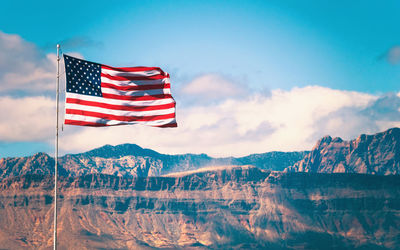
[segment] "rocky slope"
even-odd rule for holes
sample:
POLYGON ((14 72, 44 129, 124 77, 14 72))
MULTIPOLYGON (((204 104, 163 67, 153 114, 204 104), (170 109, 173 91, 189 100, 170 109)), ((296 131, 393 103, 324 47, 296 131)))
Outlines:
MULTIPOLYGON (((350 174, 287 173, 266 171, 250 166, 225 166, 169 175, 162 177, 124 177, 100 174, 60 178, 59 217, 59 249, 152 249, 156 248, 183 249, 380 249, 400 249, 400 175, 385 176, 350 174)), ((52 249, 52 195, 53 181, 50 176, 36 175, 25 175, 2 180, 0 184, 0 247, 7 249, 52 249)))
POLYGON ((5 178, 18 176, 28 174, 38 174, 45 175, 54 174, 54 159, 48 155, 44 153, 38 153, 34 155, 29 157, 16 157, 0 158, 0 180, 5 178))
POLYGON ((311 151, 307 154, 303 160, 286 169, 289 172, 340 173, 358 173, 384 175, 395 174, 400 174, 400 128, 393 128, 384 132, 371 135, 360 135, 357 139, 349 141, 344 141, 340 138, 332 138, 329 136, 322 138, 311 151))
MULTIPOLYGON (((205 166, 220 165, 245 165, 250 164, 258 167, 262 169, 277 170, 281 171, 303 158, 307 152, 272 152, 261 154, 255 154, 239 158, 213 158, 204 154, 196 155, 192 154, 172 155, 165 155, 149 149, 144 149, 134 144, 121 144, 123 145, 112 146, 108 145, 80 154, 70 154, 59 158, 59 174, 62 176, 80 176, 89 174, 100 173, 128 177, 133 177, 138 176, 142 177, 153 176, 158 176, 169 173, 197 169, 205 166)), ((54 159, 46 154, 42 153, 38 153, 33 156, 27 157, 6 158, 0 159, 0 180, 6 178, 26 174, 54 174, 54 159)))

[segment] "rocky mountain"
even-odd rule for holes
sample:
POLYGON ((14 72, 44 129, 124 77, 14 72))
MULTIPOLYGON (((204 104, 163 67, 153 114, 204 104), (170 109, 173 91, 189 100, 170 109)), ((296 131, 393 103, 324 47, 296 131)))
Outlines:
MULTIPOLYGON (((400 128, 393 128, 384 132, 373 135, 360 135, 356 140, 345 141, 340 138, 334 138, 327 136, 318 141, 312 151, 292 152, 271 152, 260 154, 255 154, 238 158, 231 157, 223 158, 213 158, 205 154, 190 154, 172 155, 162 154, 149 149, 144 149, 134 144, 125 144, 114 146, 107 145, 84 153, 76 154, 69 154, 59 158, 59 173, 63 176, 80 176, 89 174, 100 173, 119 176, 132 177, 138 176, 143 177, 164 175, 170 173, 193 170, 208 166, 229 165, 252 165, 262 169, 291 172, 308 172, 331 173, 341 172, 346 173, 360 173, 384 175, 393 174, 400 174, 400 128)), ((54 174, 54 159, 45 153, 39 153, 29 157, 4 158, 0 159, 0 179, 26 174, 54 174)))
MULTIPOLYGON (((58 229, 59 249, 400 249, 400 175, 383 175, 296 173, 273 172, 249 166, 221 166, 156 177, 127 177, 99 174, 71 177, 60 177, 58 229)), ((48 175, 29 174, 1 180, 0 185, 0 245, 2 249, 52 249, 53 179, 48 175)))
POLYGON ((34 155, 29 157, 16 157, 0 158, 0 180, 6 178, 10 177, 14 177, 27 174, 54 175, 54 159, 48 155, 44 153, 38 153, 34 155))
MULTIPOLYGON (((238 158, 231 157, 227 158, 213 158, 203 154, 197 155, 193 154, 171 155, 161 154, 155 151, 148 149, 144 149, 137 145, 133 144, 121 144, 123 145, 112 146, 108 145, 80 154, 69 154, 59 158, 59 174, 63 176, 81 176, 89 174, 100 173, 119 176, 132 177, 138 176, 142 177, 153 176, 158 176, 174 172, 184 171, 196 169, 207 166, 220 165, 253 165, 261 169, 277 170, 281 171, 303 158, 307 152, 270 152, 262 154, 255 154, 244 157, 238 158)), ((0 180, 8 177, 12 177, 25 174, 54 174, 54 159, 48 155, 43 153, 38 153, 33 156, 27 157, 6 158, 0 159, 0 180)))
POLYGON ((287 172, 302 172, 325 173, 358 173, 382 175, 396 174, 400 174, 400 128, 393 128, 386 131, 372 135, 361 134, 356 140, 345 141, 340 138, 333 138, 329 136, 323 137, 316 145, 301 161, 286 169, 287 172))
MULTIPOLYGON (((252 155, 240 158, 213 158, 203 154, 166 155, 131 144, 112 146, 108 145, 81 154, 67 155, 59 158, 58 236, 60 249, 327 249, 400 249, 400 203, 399 144, 400 129, 396 128, 374 135, 362 135, 355 140, 345 141, 339 138, 323 137, 310 152, 274 152, 252 155)), ((54 159, 46 154, 39 153, 30 157, 8 158, 0 159, 0 249, 52 249, 52 241, 54 170, 54 159)))

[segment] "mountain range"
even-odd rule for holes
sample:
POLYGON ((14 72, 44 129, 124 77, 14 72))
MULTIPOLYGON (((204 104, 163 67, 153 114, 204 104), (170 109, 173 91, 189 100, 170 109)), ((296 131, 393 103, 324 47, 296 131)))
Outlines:
MULTIPOLYGON (((393 128, 386 131, 372 135, 361 135, 355 140, 345 141, 337 137, 324 136, 311 151, 291 152, 269 152, 261 154, 255 154, 238 158, 231 157, 223 158, 214 158, 204 154, 192 154, 172 155, 162 154, 150 149, 144 149, 134 144, 124 144, 115 146, 107 145, 81 154, 68 154, 59 158, 59 174, 63 176, 79 176, 96 173, 100 173, 120 176, 133 177, 137 176, 142 177, 164 175, 170 173, 192 170, 208 166, 233 165, 252 165, 261 169, 292 172, 337 173, 360 173, 384 175, 395 174, 400 174, 400 128, 393 128)), ((26 174, 54 174, 54 159, 45 153, 39 153, 28 157, 12 157, 0 159, 0 179, 26 174)))
MULTIPOLYGON (((60 249, 396 249, 400 249, 400 185, 399 156, 400 128, 395 128, 373 135, 361 135, 356 139, 348 141, 328 136, 321 139, 311 151, 295 152, 272 152, 237 158, 213 158, 203 154, 166 155, 131 144, 112 146, 108 145, 80 154, 66 155, 59 158, 58 235, 60 249)), ((32 156, 0 159, 0 249, 52 249, 52 236, 54 172, 54 159, 47 154, 39 153, 32 156)))
MULTIPOLYGON (((158 176, 170 173, 187 171, 197 169, 208 166, 227 165, 252 165, 262 169, 282 171, 287 167, 302 159, 309 152, 270 152, 262 154, 254 154, 244 157, 236 158, 232 157, 224 158, 213 158, 205 154, 201 154, 197 155, 193 154, 171 155, 161 154, 155 151, 148 149, 144 149, 137 145, 133 144, 124 144, 115 146, 107 145, 84 153, 76 154, 68 154, 59 158, 59 175, 64 176, 80 176, 89 174, 98 173, 127 177, 137 177, 158 176)), ((54 159, 45 153, 38 153, 34 155, 26 157, 12 157, 0 159, 0 180, 5 178, 28 174, 33 174, 50 175, 54 174, 54 159)))

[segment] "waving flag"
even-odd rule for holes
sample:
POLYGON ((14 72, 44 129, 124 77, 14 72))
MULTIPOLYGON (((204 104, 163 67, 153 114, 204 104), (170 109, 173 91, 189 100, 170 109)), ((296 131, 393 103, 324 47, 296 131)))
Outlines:
POLYGON ((140 124, 158 127, 177 127, 175 116, 175 102, 171 94, 169 74, 156 67, 111 67, 106 65, 95 63, 64 55, 64 59, 66 72, 66 93, 65 116, 65 124, 85 126, 104 126, 134 124, 140 124))

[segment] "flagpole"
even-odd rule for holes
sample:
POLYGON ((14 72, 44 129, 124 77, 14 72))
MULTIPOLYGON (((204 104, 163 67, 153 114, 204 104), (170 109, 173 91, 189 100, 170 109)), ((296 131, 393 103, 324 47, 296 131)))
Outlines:
POLYGON ((60 45, 58 43, 57 46, 57 66, 56 97, 56 128, 55 149, 55 171, 54 175, 55 179, 54 188, 54 232, 53 249, 56 250, 57 248, 57 182, 58 170, 57 172, 58 164, 58 135, 59 127, 58 129, 59 111, 59 80, 60 76, 59 71, 59 63, 60 59, 59 54, 60 45))

